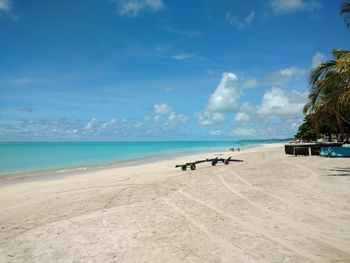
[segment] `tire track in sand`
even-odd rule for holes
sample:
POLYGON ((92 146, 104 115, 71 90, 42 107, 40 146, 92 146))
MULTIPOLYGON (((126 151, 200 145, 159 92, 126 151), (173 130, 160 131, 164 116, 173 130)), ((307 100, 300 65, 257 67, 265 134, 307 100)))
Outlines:
POLYGON ((235 216, 220 209, 215 207, 210 204, 191 195, 185 192, 184 193, 181 189, 177 192, 180 194, 212 210, 218 214, 224 215, 226 217, 242 225, 251 232, 256 235, 262 236, 264 238, 269 241, 279 245, 281 247, 288 251, 290 251, 294 253, 294 254, 307 259, 311 261, 322 262, 323 258, 321 257, 316 256, 312 254, 308 253, 308 251, 300 252, 304 249, 302 248, 296 248, 296 247, 285 244, 272 236, 267 232, 263 230, 257 228, 243 221, 242 219, 235 216))
MULTIPOLYGON (((344 246, 340 244, 341 250, 338 243, 338 247, 335 247, 331 244, 334 242, 325 242, 324 239, 321 243, 318 239, 318 237, 312 237, 312 233, 318 233, 319 229, 315 228, 311 225, 303 223, 293 219, 289 219, 289 217, 281 216, 280 213, 271 211, 260 204, 253 201, 247 197, 238 192, 232 187, 228 184, 220 174, 216 172, 211 172, 219 178, 221 182, 225 187, 228 190, 240 198, 244 200, 249 204, 257 209, 262 211, 267 214, 271 215, 273 219, 280 222, 278 223, 286 224, 289 228, 293 229, 299 233, 310 237, 321 244, 327 247, 339 250, 343 253, 349 255, 347 251, 349 246, 344 246), (310 228, 314 229, 312 232, 308 231, 310 228)), ((304 237, 300 236, 299 240, 303 240, 307 244, 311 241, 304 238, 304 237)))
POLYGON ((237 255, 238 253, 239 254, 239 258, 242 258, 244 262, 254 262, 255 258, 252 256, 250 254, 245 248, 233 243, 231 243, 227 241, 219 236, 213 233, 209 230, 203 225, 201 224, 192 217, 187 214, 186 211, 178 207, 167 199, 163 198, 160 199, 166 204, 172 208, 179 214, 185 218, 189 223, 202 232, 209 238, 209 240, 217 244, 220 248, 224 248, 225 251, 229 253, 232 251, 232 247, 238 248, 233 251, 237 253, 237 254, 229 255, 231 259, 232 258, 237 255))
MULTIPOLYGON (((344 186, 339 186, 332 184, 333 185, 326 184, 320 180, 316 180, 321 177, 321 175, 313 170, 307 167, 308 163, 303 162, 303 164, 297 163, 288 160, 286 161, 282 161, 286 164, 296 168, 302 171, 307 171, 311 176, 307 179, 306 179, 304 184, 302 185, 306 188, 309 189, 316 188, 311 186, 315 185, 313 186, 321 185, 329 187, 338 189, 344 192, 345 190, 347 193, 348 188, 344 189, 344 186)), ((349 217, 350 215, 346 210, 341 212, 345 215, 343 216, 349 217)), ((329 223, 333 224, 333 225, 337 226, 337 224, 329 221, 330 220, 320 217, 321 218, 329 223)), ((323 200, 321 201, 325 201, 327 200, 323 200)))
POLYGON ((323 221, 326 222, 334 227, 338 228, 338 225, 319 215, 317 215, 299 207, 300 206, 296 206, 295 203, 293 203, 281 197, 277 196, 262 189, 253 185, 249 182, 238 175, 234 172, 230 170, 227 169, 225 170, 234 176, 243 183, 247 185, 251 188, 259 192, 269 196, 285 205, 290 207, 297 211, 303 212, 304 213, 310 216, 323 221))

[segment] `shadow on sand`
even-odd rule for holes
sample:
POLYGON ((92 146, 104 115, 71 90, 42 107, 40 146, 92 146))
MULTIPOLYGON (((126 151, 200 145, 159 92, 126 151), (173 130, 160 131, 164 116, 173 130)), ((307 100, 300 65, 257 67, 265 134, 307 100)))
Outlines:
POLYGON ((350 167, 334 167, 336 168, 328 169, 328 170, 333 172, 333 173, 326 175, 329 176, 350 176, 350 167))

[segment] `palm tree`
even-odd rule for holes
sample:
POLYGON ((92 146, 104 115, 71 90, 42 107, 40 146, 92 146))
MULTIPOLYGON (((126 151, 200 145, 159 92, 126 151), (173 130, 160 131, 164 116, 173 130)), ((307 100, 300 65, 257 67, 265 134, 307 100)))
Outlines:
MULTIPOLYGON (((327 61, 315 68, 311 71, 309 83, 310 87, 309 102, 304 106, 304 111, 313 123, 317 131, 321 132, 326 130, 331 133, 345 133, 350 134, 350 51, 346 50, 333 50, 333 60, 327 61)), ((344 15, 346 25, 350 29, 350 0, 345 0, 340 11, 340 15, 344 15)))
POLYGON ((318 127, 327 119, 332 122, 336 121, 340 133, 347 132, 349 131, 350 123, 350 51, 342 50, 333 50, 333 55, 334 59, 326 62, 313 69, 310 75, 310 79, 309 83, 310 87, 309 101, 304 108, 304 113, 310 114, 312 119, 318 127))
POLYGON ((349 29, 350 27, 350 2, 347 0, 346 2, 345 0, 342 6, 340 11, 340 15, 344 15, 345 17, 345 23, 349 29))

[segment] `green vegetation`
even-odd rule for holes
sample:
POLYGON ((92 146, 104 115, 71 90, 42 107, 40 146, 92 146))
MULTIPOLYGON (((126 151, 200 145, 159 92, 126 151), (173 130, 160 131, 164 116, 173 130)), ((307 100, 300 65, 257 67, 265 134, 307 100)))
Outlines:
POLYGON ((344 2, 341 8, 340 15, 344 15, 346 27, 347 26, 349 29, 350 25, 350 1, 344 1, 344 2))
MULTIPOLYGON (((310 88, 309 101, 304 108, 304 113, 306 116, 295 137, 299 139, 308 140, 315 140, 319 134, 325 134, 329 136, 333 134, 339 135, 344 138, 350 135, 350 51, 346 50, 333 50, 333 60, 327 61, 312 69, 309 82, 310 88)), ((350 2, 346 1, 343 5, 340 14, 345 16, 345 22, 348 27, 350 26, 350 2)))
POLYGON ((319 134, 324 134, 330 141, 332 133, 333 134, 337 134, 337 129, 334 125, 334 122, 332 127, 330 124, 330 120, 326 120, 317 130, 315 127, 314 120, 313 122, 310 115, 306 115, 304 119, 302 124, 299 126, 297 134, 296 133, 295 138, 300 139, 304 141, 316 141, 318 137, 319 134))
POLYGON ((305 116, 305 117, 302 124, 299 126, 297 134, 296 133, 295 138, 300 139, 306 141, 315 141, 317 138, 317 134, 313 124, 309 116, 305 116))

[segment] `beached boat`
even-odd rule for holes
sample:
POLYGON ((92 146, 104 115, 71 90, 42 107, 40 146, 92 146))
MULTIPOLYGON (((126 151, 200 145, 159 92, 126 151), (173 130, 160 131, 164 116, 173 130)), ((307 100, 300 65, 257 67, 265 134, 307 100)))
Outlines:
POLYGON ((350 147, 341 147, 333 146, 329 147, 327 146, 323 146, 325 147, 321 147, 320 155, 322 156, 329 157, 350 157, 350 147))
POLYGON ((321 149, 323 147, 341 147, 342 143, 326 143, 321 144, 317 143, 300 143, 296 144, 286 144, 285 147, 285 153, 289 155, 296 155, 294 156, 301 155, 320 155, 321 149))

